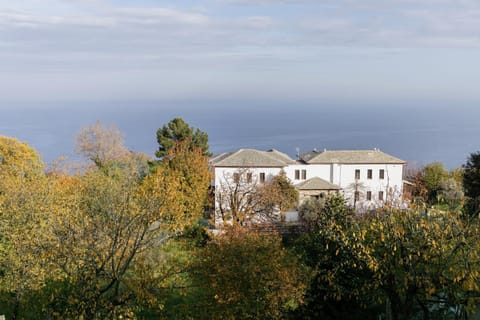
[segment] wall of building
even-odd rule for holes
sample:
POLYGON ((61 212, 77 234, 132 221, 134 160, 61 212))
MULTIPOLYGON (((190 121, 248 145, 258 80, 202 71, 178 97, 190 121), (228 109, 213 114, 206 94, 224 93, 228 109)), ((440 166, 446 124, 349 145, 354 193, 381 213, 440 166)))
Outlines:
MULTIPOLYGON (((293 184, 297 184, 314 177, 318 177, 339 186, 347 201, 350 206, 354 206, 361 211, 365 211, 380 207, 387 203, 395 205, 401 205, 403 182, 403 164, 314 164, 310 165, 297 163, 283 167, 262 167, 240 168, 219 167, 215 168, 215 185, 218 191, 220 186, 227 181, 233 181, 234 174, 240 174, 242 181, 246 182, 248 173, 251 177, 251 183, 255 184, 260 182, 260 174, 264 173, 266 182, 283 171, 293 184), (299 179, 296 179, 295 170, 299 170, 299 179), (356 176, 356 170, 361 171, 358 180, 356 176), (355 192, 359 192, 359 198, 355 201, 355 192), (368 177, 368 170, 371 170, 371 178, 368 177), (380 170, 383 170, 383 178, 380 177, 380 170), (370 193, 370 201, 367 197, 367 193, 370 193), (302 174, 302 170, 305 170, 305 175, 302 174)), ((301 201, 321 193, 317 191, 309 191, 307 192, 302 192, 301 201)))
POLYGON ((331 182, 330 176, 331 168, 330 164, 313 165, 299 164, 292 165, 288 165, 284 170, 287 176, 293 184, 296 184, 312 178, 314 177, 318 177, 327 181, 331 182), (295 170, 299 170, 300 175, 299 180, 295 178, 295 170), (303 179, 302 174, 302 170, 306 170, 306 177, 307 178, 303 179))
MULTIPOLYGON (((215 175, 215 211, 214 215, 215 225, 218 226, 223 225, 222 212, 228 212, 230 210, 231 200, 234 199, 238 209, 247 209, 249 196, 256 191, 256 186, 262 183, 262 177, 263 175, 264 180, 263 182, 267 182, 281 173, 283 168, 279 167, 245 167, 241 168, 237 167, 217 167, 214 169, 215 175)), ((277 219, 281 219, 279 215, 277 219)))
POLYGON ((260 174, 263 173, 265 174, 265 180, 267 181, 271 179, 282 171, 282 168, 261 167, 243 168, 219 167, 215 167, 215 186, 218 186, 230 179, 233 179, 235 173, 239 174, 243 177, 249 173, 251 173, 253 182, 260 182, 260 174))
POLYGON ((359 191, 359 200, 356 204, 366 208, 371 207, 377 207, 387 202, 398 201, 402 194, 403 181, 402 177, 403 173, 403 165, 399 164, 335 164, 333 167, 334 171, 333 173, 334 179, 333 183, 341 187, 346 198, 351 206, 355 203, 354 198, 355 191, 359 191), (356 180, 356 170, 360 170, 360 177, 356 180), (367 192, 371 192, 371 200, 367 200, 367 192), (384 171, 383 180, 380 176, 380 170, 384 171), (368 177, 368 170, 371 170, 372 174, 371 178, 368 177), (383 192, 383 201, 380 196, 379 192, 383 192))

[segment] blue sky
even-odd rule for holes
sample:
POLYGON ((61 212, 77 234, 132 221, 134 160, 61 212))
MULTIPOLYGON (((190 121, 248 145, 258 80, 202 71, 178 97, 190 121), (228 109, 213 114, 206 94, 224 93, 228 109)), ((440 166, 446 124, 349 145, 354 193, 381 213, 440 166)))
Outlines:
POLYGON ((4 101, 74 100, 197 99, 264 99, 361 102, 403 101, 480 102, 480 62, 480 0, 232 0, 162 1, 62 0, 0 0, 0 95, 4 101))

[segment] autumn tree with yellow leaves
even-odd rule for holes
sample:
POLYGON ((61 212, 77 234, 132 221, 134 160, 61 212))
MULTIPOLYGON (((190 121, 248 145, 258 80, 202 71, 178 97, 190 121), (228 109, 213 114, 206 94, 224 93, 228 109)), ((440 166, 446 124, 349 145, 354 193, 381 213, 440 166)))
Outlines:
POLYGON ((40 178, 30 181, 12 177, 2 177, 2 185, 0 193, 0 271, 0 290, 9 293, 10 298, 8 303, 13 306, 13 310, 18 310, 23 299, 30 291, 39 289, 48 275, 49 266, 48 259, 35 249, 49 242, 48 235, 45 231, 47 227, 46 216, 52 205, 52 193, 44 178, 40 178))
POLYGON ((307 271, 299 262, 298 258, 286 249, 282 244, 281 237, 277 234, 263 234, 237 226, 226 229, 224 233, 215 237, 207 245, 204 251, 200 251, 194 271, 197 277, 195 284, 201 288, 204 294, 203 300, 197 301, 196 318, 211 319, 282 319, 288 311, 296 309, 303 301, 304 292, 306 287, 307 271))
POLYGON ((10 318, 32 318, 28 311, 35 308, 24 305, 35 295, 42 305, 35 310, 54 318, 78 318, 99 319, 132 315, 138 301, 152 296, 145 291, 153 288, 140 285, 142 272, 146 268, 158 277, 160 268, 146 263, 152 248, 160 246, 168 240, 182 233, 185 227, 201 217, 210 180, 206 157, 179 142, 169 152, 168 158, 149 175, 144 178, 138 171, 138 166, 130 165, 111 166, 108 170, 93 168, 78 174, 51 172, 47 175, 43 173, 35 152, 24 144, 12 144, 10 140, 5 139, 11 149, 3 155, 0 188, 1 269, 0 282, 2 291, 10 298, 5 302, 11 309, 10 318), (20 156, 13 158, 11 154, 20 156))
POLYGON ((382 314, 389 319, 409 319, 419 316, 424 319, 436 319, 444 317, 460 317, 474 310, 479 301, 480 293, 479 221, 465 221, 458 213, 412 208, 408 210, 382 209, 375 213, 361 216, 355 215, 346 208, 341 198, 336 196, 327 199, 324 206, 318 209, 316 223, 311 229, 297 244, 306 264, 314 268, 314 277, 307 292, 305 308, 301 309, 300 315, 305 318, 313 316, 329 319, 336 318, 360 319, 372 314, 382 314))
POLYGON ((407 318, 419 313, 426 319, 434 319, 455 310, 457 318, 469 311, 473 311, 480 300, 480 257, 479 253, 480 233, 480 226, 478 222, 465 221, 458 213, 431 210, 427 212, 417 209, 407 210, 388 210, 380 212, 376 217, 361 219, 361 239, 365 250, 368 254, 367 264, 374 277, 366 284, 369 290, 379 295, 375 298, 388 304, 393 320, 407 318))
POLYGON ((30 178, 32 179, 42 172, 44 164, 37 152, 31 147, 29 145, 14 138, 4 136, 0 136, 0 174, 2 177, 9 176, 14 176, 24 178, 30 178))
POLYGON ((14 319, 20 308, 20 303, 28 293, 41 287, 48 273, 48 262, 43 255, 37 254, 33 248, 49 241, 45 230, 46 226, 46 216, 53 203, 52 191, 43 172, 44 165, 36 151, 25 143, 13 138, 1 136, 0 141, 0 288, 1 292, 8 293, 6 302, 12 306, 14 319))

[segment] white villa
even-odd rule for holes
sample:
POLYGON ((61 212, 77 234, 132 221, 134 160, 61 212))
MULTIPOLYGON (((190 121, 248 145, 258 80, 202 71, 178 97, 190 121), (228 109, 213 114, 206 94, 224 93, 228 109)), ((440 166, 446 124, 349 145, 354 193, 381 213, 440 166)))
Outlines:
POLYGON ((212 157, 210 163, 214 170, 216 194, 215 204, 216 210, 220 204, 218 195, 221 189, 233 181, 241 181, 251 185, 265 182, 284 171, 288 179, 294 184, 299 192, 299 203, 308 198, 320 198, 332 193, 342 192, 349 205, 360 211, 364 211, 380 207, 387 203, 395 205, 401 203, 403 188, 403 175, 404 161, 376 149, 370 150, 333 150, 313 151, 298 155, 298 160, 293 160, 287 155, 276 150, 261 151, 253 149, 241 149, 234 152, 225 153, 212 157))

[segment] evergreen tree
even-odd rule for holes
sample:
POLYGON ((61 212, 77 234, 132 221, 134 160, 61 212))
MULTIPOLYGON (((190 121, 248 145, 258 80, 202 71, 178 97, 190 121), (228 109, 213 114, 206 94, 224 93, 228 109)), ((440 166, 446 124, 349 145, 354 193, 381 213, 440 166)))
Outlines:
POLYGON ((174 146, 176 141, 183 141, 189 139, 191 148, 199 148, 202 150, 202 154, 206 156, 211 156, 208 144, 208 134, 198 129, 191 128, 182 118, 173 118, 168 124, 157 130, 157 139, 159 147, 155 154, 157 158, 162 159, 167 155, 170 149, 174 146))
POLYGON ((480 150, 479 152, 471 153, 468 159, 466 164, 464 165, 463 180, 464 187, 465 191, 465 195, 472 198, 477 198, 480 194, 480 150))
POLYGON ((468 198, 468 199, 465 205, 465 209, 466 213, 470 214, 474 214, 478 212, 479 206, 478 201, 480 194, 480 150, 479 152, 471 153, 467 160, 466 164, 464 165, 463 178, 463 183, 465 194, 468 198))

